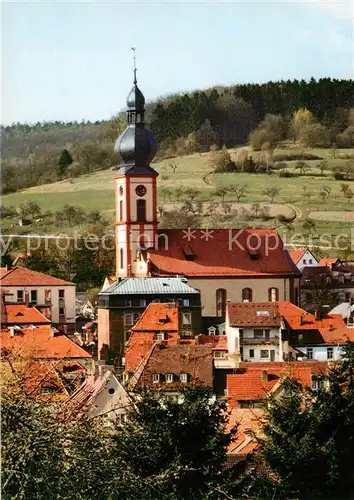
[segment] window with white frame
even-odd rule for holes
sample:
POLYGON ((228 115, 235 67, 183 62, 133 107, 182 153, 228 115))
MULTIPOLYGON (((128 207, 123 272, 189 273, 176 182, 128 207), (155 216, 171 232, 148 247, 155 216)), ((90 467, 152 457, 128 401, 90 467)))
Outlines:
POLYGON ((160 374, 153 374, 152 377, 152 382, 155 383, 159 383, 160 379, 160 374))
POLYGON ((172 383, 173 381, 173 374, 169 373, 165 376, 166 383, 172 383))
POLYGON ((182 313, 182 324, 185 325, 191 325, 192 320, 191 313, 189 312, 184 312, 186 313, 182 313))
POLYGON ((309 348, 308 346, 306 354, 308 359, 313 359, 313 348, 309 348))
POLYGON ((159 333, 156 335, 156 339, 159 341, 161 341, 165 339, 165 334, 163 333, 159 333))
POLYGON ((185 383, 187 383, 188 379, 188 375, 185 373, 181 373, 180 376, 180 382, 185 383))
POLYGON ((188 307, 190 304, 190 303, 189 299, 183 299, 183 305, 184 307, 188 307))
POLYGON ((333 347, 328 347, 327 350, 327 359, 333 359, 333 347))
POLYGON ((261 359, 265 359, 269 358, 269 350, 260 350, 260 357, 261 359))
POLYGON ((309 259, 309 264, 313 265, 311 264, 313 264, 313 259, 309 259))
POLYGON ((17 302, 23 302, 24 298, 24 294, 23 290, 18 290, 17 293, 17 302))
POLYGON ((139 306, 142 307, 146 307, 146 299, 140 299, 139 302, 139 306))
POLYGON ((306 265, 307 264, 307 260, 305 259, 303 259, 303 264, 306 265))
POLYGON ((226 358, 228 354, 229 353, 225 350, 226 351, 219 350, 215 350, 217 351, 213 351, 213 357, 216 358, 226 358))
POLYGON ((125 314, 124 319, 125 325, 128 326, 132 326, 134 322, 134 318, 133 314, 125 314))
POLYGON ((30 302, 36 304, 37 302, 37 290, 31 290, 30 295, 31 293, 30 298, 30 302))
POLYGON ((250 349, 249 352, 249 356, 250 358, 254 358, 254 349, 250 349))

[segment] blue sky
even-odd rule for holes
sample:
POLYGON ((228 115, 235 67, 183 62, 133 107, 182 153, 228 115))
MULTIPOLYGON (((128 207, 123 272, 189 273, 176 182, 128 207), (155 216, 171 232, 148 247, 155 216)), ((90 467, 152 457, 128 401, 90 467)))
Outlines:
POLYGON ((204 88, 219 84, 228 85, 243 82, 264 82, 269 80, 318 77, 353 78, 353 18, 350 2, 301 1, 193 2, 176 1, 172 2, 118 2, 42 1, 10 2, 5 0, 2 6, 3 69, 2 92, 2 123, 9 124, 17 121, 29 123, 46 120, 95 120, 109 118, 123 108, 132 82, 132 46, 137 47, 138 82, 148 100, 170 93, 204 88))

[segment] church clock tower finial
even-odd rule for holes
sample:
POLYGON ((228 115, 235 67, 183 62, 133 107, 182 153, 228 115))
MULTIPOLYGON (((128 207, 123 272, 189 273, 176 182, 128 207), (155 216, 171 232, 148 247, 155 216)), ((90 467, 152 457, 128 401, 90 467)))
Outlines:
POLYGON ((147 263, 144 257, 144 250, 155 246, 157 231, 157 205, 156 182, 158 174, 150 165, 157 149, 157 144, 153 135, 145 126, 144 118, 145 108, 145 97, 137 86, 136 67, 136 48, 132 46, 134 75, 133 86, 127 98, 127 127, 117 140, 114 148, 119 158, 118 170, 115 180, 116 222, 116 277, 137 276, 146 276, 147 270, 147 263))
POLYGON ((133 55, 133 64, 134 74, 134 78, 133 82, 135 86, 137 83, 137 79, 136 74, 137 70, 136 65, 136 47, 132 47, 133 55))

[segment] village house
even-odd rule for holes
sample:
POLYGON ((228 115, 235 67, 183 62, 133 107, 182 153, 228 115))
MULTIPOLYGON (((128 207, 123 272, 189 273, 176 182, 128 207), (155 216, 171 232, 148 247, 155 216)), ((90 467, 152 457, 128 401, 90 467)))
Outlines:
MULTIPOLYGON (((1 351, 3 356, 11 354, 12 356, 33 361, 33 360, 53 362, 59 365, 64 362, 70 364, 74 362, 79 365, 84 368, 87 375, 93 374, 95 369, 94 365, 94 361, 91 355, 68 338, 68 337, 49 325, 42 325, 37 327, 32 326, 28 328, 24 327, 19 328, 11 327, 1 329, 1 351)), ((69 368, 65 371, 71 371, 69 368)))
POLYGON ((194 338, 200 325, 200 314, 196 319, 196 325, 191 321, 186 321, 184 316, 186 313, 180 310, 178 305, 166 303, 150 303, 137 322, 133 327, 131 335, 127 343, 123 360, 123 364, 126 377, 130 376, 135 370, 155 342, 162 342, 166 345, 187 344, 194 343, 194 338))
POLYGON ((104 426, 109 427, 123 422, 128 411, 132 409, 133 402, 126 391, 112 372, 108 370, 104 374, 93 375, 87 378, 84 382, 66 403, 62 410, 62 417, 66 419, 86 417, 87 419, 99 417, 102 421, 104 426))
POLYGON ((180 325, 187 331, 200 332, 200 322, 201 312, 200 293, 191 287, 184 278, 166 277, 144 278, 121 278, 100 293, 97 319, 98 323, 98 351, 100 359, 122 358, 125 344, 129 338, 133 326, 149 304, 168 303, 173 307, 178 304, 180 325))
POLYGON ((347 341, 354 339, 354 328, 347 325, 341 314, 323 314, 313 315, 287 301, 281 301, 274 303, 227 303, 226 324, 227 352, 222 351, 221 358, 214 368, 229 370, 237 367, 241 361, 252 363, 261 362, 279 362, 300 359, 306 359, 322 361, 340 359, 342 355, 342 348, 347 341))
POLYGON ((75 304, 76 284, 22 267, 14 267, 10 269, 1 268, 0 279, 0 284, 3 289, 6 289, 6 302, 11 303, 24 304, 27 306, 34 306, 38 309, 51 321, 53 325, 67 333, 73 333, 75 330, 75 304))
POLYGON ((297 248, 299 249, 294 249, 289 251, 290 256, 292 260, 299 270, 300 271, 301 271, 306 267, 316 267, 319 263, 315 256, 313 254, 309 249, 305 248, 297 248))
MULTIPOLYGON (((19 304, 7 303, 3 300, 1 307, 1 327, 7 327, 11 326, 16 327, 29 327, 32 325, 36 326, 45 325, 51 325, 51 321, 34 306, 26 306, 26 304, 19 304)), ((4 294, 2 294, 3 299, 5 300, 4 294)))
POLYGON ((212 347, 210 344, 206 345, 166 345, 161 342, 155 342, 150 350, 146 355, 137 368, 133 376, 131 377, 127 386, 129 391, 135 391, 142 388, 148 388, 157 390, 167 398, 173 401, 179 401, 181 397, 181 392, 185 386, 197 384, 213 388, 213 370, 212 347))
POLYGON ((350 302, 354 297, 354 266, 342 262, 338 259, 335 258, 331 259, 321 259, 317 267, 313 268, 305 267, 303 270, 303 275, 301 279, 301 307, 312 312, 318 311, 323 305, 327 305, 331 308, 339 302, 350 302))
POLYGON ((304 386, 316 390, 324 383, 323 377, 328 371, 328 362, 291 362, 287 363, 279 362, 277 363, 259 363, 253 364, 241 363, 235 371, 227 375, 226 395, 230 409, 239 408, 262 408, 268 395, 272 394, 277 397, 281 397, 282 385, 284 379, 289 378, 296 380, 304 386))

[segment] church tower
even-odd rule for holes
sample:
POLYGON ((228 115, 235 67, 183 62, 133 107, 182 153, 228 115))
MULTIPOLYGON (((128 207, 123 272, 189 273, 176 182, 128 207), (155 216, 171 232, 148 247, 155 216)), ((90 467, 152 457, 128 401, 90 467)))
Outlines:
POLYGON ((145 262, 140 257, 141 252, 146 248, 154 246, 157 232, 157 212, 156 181, 158 174, 150 165, 157 149, 157 143, 152 133, 144 125, 145 98, 137 85, 136 68, 134 68, 134 78, 133 87, 127 98, 127 127, 117 140, 114 149, 119 157, 119 162, 117 174, 115 178, 115 198, 116 212, 115 227, 116 249, 116 277, 146 276, 145 262))

